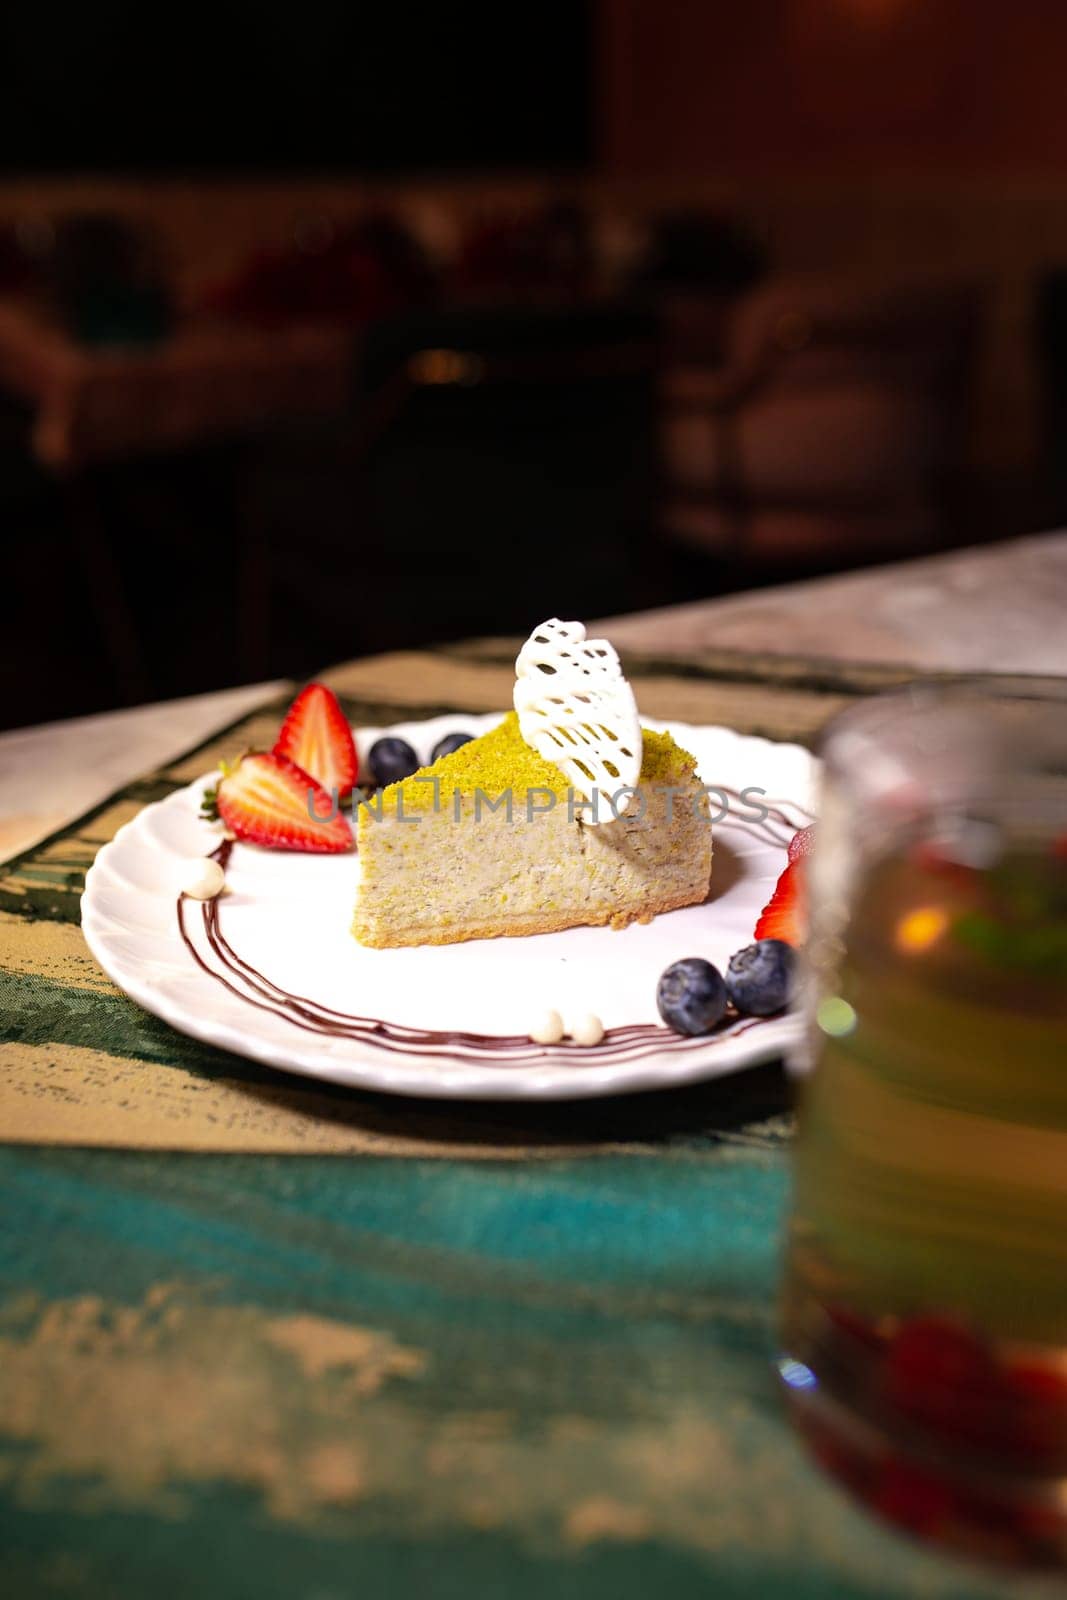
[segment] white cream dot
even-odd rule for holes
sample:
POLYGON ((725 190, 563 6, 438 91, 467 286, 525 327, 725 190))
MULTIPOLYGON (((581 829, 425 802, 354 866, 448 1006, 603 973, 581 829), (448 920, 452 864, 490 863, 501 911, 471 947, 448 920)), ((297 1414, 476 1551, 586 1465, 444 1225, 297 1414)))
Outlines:
POLYGON ((603 1038, 605 1030, 601 1019, 593 1013, 586 1013, 569 1020, 567 1031, 576 1044, 591 1046, 598 1044, 603 1038))
POLYGON ((218 895, 225 883, 225 874, 219 862, 208 857, 194 859, 186 863, 180 876, 179 886, 182 893, 192 898, 203 900, 211 899, 218 895))
POLYGON ((531 1040, 537 1043, 548 1045, 557 1043, 562 1039, 564 1031, 562 1019, 559 1013, 554 1010, 546 1010, 535 1019, 529 1031, 531 1040))

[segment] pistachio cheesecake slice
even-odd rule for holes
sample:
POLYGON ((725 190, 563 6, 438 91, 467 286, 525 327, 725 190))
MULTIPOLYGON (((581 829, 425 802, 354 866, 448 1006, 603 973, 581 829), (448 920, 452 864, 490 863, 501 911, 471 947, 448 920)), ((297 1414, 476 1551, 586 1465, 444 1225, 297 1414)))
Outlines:
MULTIPOLYGON (((560 767, 528 743, 513 711, 494 729, 383 791, 358 809, 357 834, 361 876, 352 933, 362 944, 378 947, 451 943, 473 939, 538 934, 580 925, 623 925, 704 900, 708 892, 713 847, 708 805, 691 757, 670 735, 638 728, 637 781, 616 792, 617 808, 601 792, 596 799, 596 822, 589 798, 560 767)), ((613 771, 609 742, 607 772, 613 771)))

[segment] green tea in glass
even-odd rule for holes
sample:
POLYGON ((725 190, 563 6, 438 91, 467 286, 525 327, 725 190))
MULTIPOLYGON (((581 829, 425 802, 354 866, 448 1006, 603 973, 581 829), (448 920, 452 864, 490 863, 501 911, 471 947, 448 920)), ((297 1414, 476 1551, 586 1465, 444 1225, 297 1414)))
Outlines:
POLYGON ((784 1287, 779 1368, 797 1422, 822 1463, 873 1508, 915 1533, 994 1560, 1067 1565, 1067 684, 1021 678, 945 688, 921 686, 864 703, 837 719, 826 736, 823 806, 807 874, 807 1031, 784 1287))

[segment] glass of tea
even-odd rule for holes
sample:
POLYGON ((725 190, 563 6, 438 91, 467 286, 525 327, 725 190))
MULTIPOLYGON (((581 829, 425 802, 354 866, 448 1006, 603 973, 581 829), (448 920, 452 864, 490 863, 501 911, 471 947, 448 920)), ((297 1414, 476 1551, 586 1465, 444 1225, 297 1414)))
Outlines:
POLYGON ((814 851, 806 863, 806 1017, 792 1211, 787 1241, 778 1366, 793 1415, 819 1461, 873 1509, 915 1533, 993 1560, 1067 1566, 1067 681, 1021 678, 914 687, 864 702, 837 718, 824 736, 824 792, 814 851))

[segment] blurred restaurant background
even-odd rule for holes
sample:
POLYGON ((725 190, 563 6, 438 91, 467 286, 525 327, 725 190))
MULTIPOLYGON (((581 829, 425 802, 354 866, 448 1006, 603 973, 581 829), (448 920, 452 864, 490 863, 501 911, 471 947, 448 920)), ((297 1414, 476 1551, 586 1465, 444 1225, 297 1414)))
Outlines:
POLYGON ((165 23, 147 8, 107 1, 63 15, 23 6, 5 17, 0 134, 0 514, 5 550, 5 727, 279 676, 305 677, 334 659, 477 634, 523 633, 543 614, 601 616, 1004 538, 1063 522, 1067 485, 1067 122, 1062 115, 1067 6, 1044 0, 542 0, 535 8, 308 2, 274 12, 231 2, 165 23))

